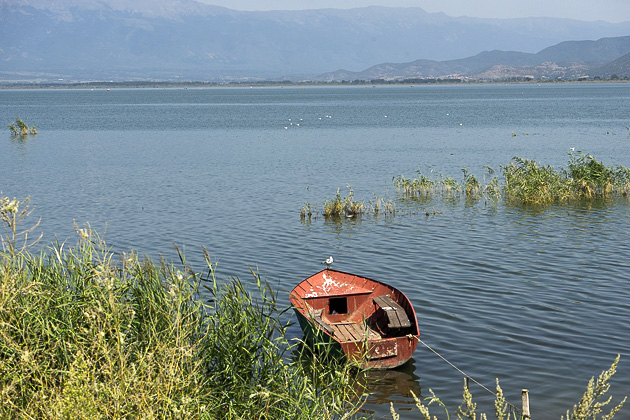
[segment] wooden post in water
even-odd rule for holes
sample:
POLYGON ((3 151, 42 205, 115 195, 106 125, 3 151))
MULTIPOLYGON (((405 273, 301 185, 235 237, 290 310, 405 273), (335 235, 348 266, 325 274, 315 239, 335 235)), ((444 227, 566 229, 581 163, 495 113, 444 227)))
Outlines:
POLYGON ((522 389, 522 414, 524 419, 527 420, 531 419, 529 403, 529 400, 528 389, 522 389))

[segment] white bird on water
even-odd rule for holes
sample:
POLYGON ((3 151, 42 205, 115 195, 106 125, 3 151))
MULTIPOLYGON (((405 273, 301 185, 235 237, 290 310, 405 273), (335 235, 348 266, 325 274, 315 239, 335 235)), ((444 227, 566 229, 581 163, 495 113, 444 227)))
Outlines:
POLYGON ((332 256, 330 256, 324 261, 322 261, 322 264, 326 264, 327 265, 327 269, 330 269, 330 267, 332 264, 334 260, 332 256))

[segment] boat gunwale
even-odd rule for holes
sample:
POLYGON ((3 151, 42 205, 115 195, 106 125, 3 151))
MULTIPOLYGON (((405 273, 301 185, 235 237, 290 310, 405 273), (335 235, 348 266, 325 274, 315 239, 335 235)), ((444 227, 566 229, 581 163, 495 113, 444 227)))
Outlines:
POLYGON ((296 285, 290 292, 290 301, 293 308, 303 314, 305 318, 309 319, 307 308, 298 307, 295 303, 299 301, 303 301, 305 302, 312 299, 327 297, 348 296, 366 294, 371 294, 375 290, 364 289, 365 292, 338 294, 324 294, 317 296, 300 296, 296 290, 299 288, 310 279, 315 277, 324 272, 331 272, 366 280, 364 284, 370 282, 376 283, 399 294, 399 298, 403 298, 408 304, 410 310, 413 317, 412 324, 409 328, 414 328, 416 337, 420 335, 417 319, 417 314, 415 308, 407 295, 396 287, 378 280, 367 277, 329 268, 325 268, 307 277, 296 285))

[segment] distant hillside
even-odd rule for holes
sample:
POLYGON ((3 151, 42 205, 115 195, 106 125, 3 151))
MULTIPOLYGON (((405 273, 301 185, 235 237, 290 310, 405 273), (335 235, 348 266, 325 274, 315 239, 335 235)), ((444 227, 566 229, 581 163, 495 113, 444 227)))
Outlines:
POLYGON ((630 53, 627 53, 619 58, 601 67, 591 70, 589 74, 593 77, 597 77, 609 79, 610 78, 630 78, 630 53))
MULTIPOLYGON (((110 80, 245 80, 290 78, 298 80, 338 68, 358 70, 383 62, 399 63, 420 58, 434 60, 432 74, 444 74, 457 63, 443 62, 495 50, 532 53, 570 39, 596 39, 630 34, 630 23, 586 22, 562 19, 481 19, 449 16, 439 13, 428 13, 419 8, 395 8, 373 7, 345 10, 335 9, 263 12, 242 12, 185 0, 0 0, 0 80, 110 80)), ((482 56, 476 68, 483 69, 482 56)), ((458 65, 473 66, 470 61, 458 65)))
POLYGON ((361 72, 351 72, 344 70, 323 74, 314 79, 323 81, 431 78, 468 78, 486 80, 506 79, 524 77, 555 79, 575 79, 586 76, 597 77, 609 77, 614 74, 618 77, 628 77, 628 60, 627 55, 630 51, 630 36, 605 38, 595 41, 566 41, 544 49, 535 54, 509 51, 486 51, 464 59, 441 61, 419 60, 408 63, 389 63, 372 66, 361 72))

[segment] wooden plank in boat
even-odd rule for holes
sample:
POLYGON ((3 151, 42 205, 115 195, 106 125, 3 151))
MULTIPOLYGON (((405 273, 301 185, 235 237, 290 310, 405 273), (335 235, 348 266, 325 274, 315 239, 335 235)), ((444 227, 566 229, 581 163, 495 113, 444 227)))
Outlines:
POLYGON ((410 327, 411 323, 404 309, 397 303, 388 295, 384 295, 373 298, 373 300, 377 306, 384 310, 388 317, 389 321, 388 328, 403 328, 410 327))
POLYGON ((334 335, 339 341, 348 342, 355 342, 367 340, 376 340, 382 337, 376 332, 372 330, 363 323, 337 323, 330 325, 334 331, 334 335))

